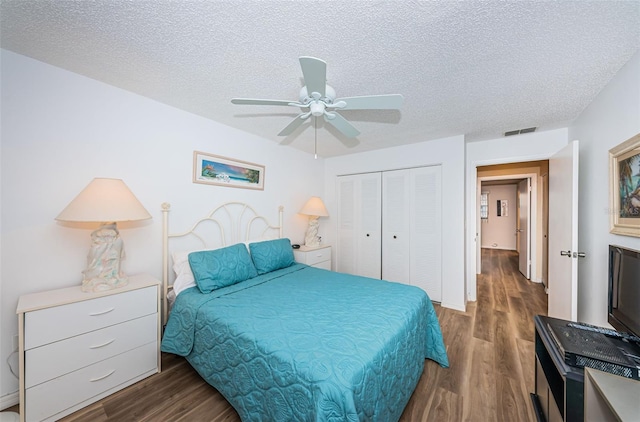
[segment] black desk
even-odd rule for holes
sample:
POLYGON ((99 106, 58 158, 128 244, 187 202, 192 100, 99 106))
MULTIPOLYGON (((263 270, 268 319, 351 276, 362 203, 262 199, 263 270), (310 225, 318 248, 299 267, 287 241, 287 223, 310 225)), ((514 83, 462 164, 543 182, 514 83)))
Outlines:
POLYGON ((536 359, 534 405, 540 420, 575 422, 584 420, 584 369, 570 366, 565 364, 547 327, 548 321, 560 321, 553 318, 542 316, 534 317, 535 325, 535 351, 536 359))

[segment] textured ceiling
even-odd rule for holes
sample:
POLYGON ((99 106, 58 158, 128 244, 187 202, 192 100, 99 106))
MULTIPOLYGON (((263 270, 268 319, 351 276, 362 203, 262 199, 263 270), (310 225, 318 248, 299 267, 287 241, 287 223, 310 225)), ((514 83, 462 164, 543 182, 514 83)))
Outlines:
POLYGON ((287 138, 276 136, 297 114, 298 108, 288 107, 231 105, 231 97, 297 100, 302 82, 298 56, 309 55, 327 61, 327 78, 339 97, 399 93, 406 97, 401 111, 344 111, 340 113, 362 132, 354 141, 345 138, 319 120, 318 154, 326 157, 464 134, 469 141, 500 137, 506 131, 535 126, 542 130, 568 126, 640 47, 640 1, 369 1, 353 0, 331 1, 191 1, 183 0, 131 1, 1 0, 1 47, 98 80, 263 137, 307 151, 313 151, 313 129, 308 122, 287 138))

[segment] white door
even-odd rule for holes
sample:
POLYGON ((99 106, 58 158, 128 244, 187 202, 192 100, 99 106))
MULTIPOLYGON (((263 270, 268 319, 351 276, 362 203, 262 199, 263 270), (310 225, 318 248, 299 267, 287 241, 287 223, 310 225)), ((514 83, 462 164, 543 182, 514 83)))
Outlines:
POLYGON ((442 292, 442 195, 441 166, 432 166, 401 170, 383 172, 383 183, 382 275, 383 279, 417 286, 425 290, 432 301, 441 302, 442 292))
POLYGON ((431 166, 411 170, 411 183, 410 187, 411 197, 409 205, 410 214, 409 218, 412 232, 410 247, 411 258, 410 269, 411 284, 419 287, 426 291, 432 301, 442 302, 442 195, 441 166, 431 166))
POLYGON ((544 195, 543 193, 542 198, 543 201, 542 206, 543 213, 542 214, 542 252, 541 256, 542 262, 542 269, 541 280, 546 290, 548 283, 548 245, 548 224, 549 220, 548 215, 548 173, 541 176, 544 195))
POLYGON ((341 272, 380 279, 381 275, 381 173, 373 173, 337 177, 338 203, 338 238, 336 255, 337 259, 336 270, 341 272))
POLYGON ((579 146, 578 141, 573 141, 549 159, 549 242, 548 305, 548 315, 555 318, 577 321, 577 293, 578 281, 577 277, 578 227, 578 158, 579 146))
POLYGON ((360 209, 359 218, 360 222, 358 230, 359 235, 357 244, 358 252, 358 260, 357 275, 379 279, 381 278, 381 236, 382 224, 381 173, 372 173, 362 177, 360 180, 360 192, 359 196, 360 204, 360 209))
POLYGON ((517 229, 517 235, 519 258, 519 270, 527 279, 531 279, 530 270, 531 255, 530 246, 530 190, 530 179, 525 179, 518 183, 518 208, 519 206, 517 229))
POLYGON ((382 276, 384 280, 410 284, 410 243, 411 229, 409 217, 409 203, 411 195, 410 186, 410 174, 408 170, 397 170, 393 171, 385 171, 382 176, 383 214, 382 241, 382 276))

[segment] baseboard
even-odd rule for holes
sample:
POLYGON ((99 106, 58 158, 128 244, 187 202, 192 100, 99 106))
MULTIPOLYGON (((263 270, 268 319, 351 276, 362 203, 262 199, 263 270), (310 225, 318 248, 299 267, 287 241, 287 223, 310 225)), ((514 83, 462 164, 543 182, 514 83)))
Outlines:
POLYGON ((443 302, 442 302, 439 304, 443 307, 456 310, 463 312, 466 312, 465 306, 460 306, 449 303, 443 302))
POLYGON ((0 410, 4 410, 19 403, 19 394, 16 390, 16 392, 0 397, 0 410))

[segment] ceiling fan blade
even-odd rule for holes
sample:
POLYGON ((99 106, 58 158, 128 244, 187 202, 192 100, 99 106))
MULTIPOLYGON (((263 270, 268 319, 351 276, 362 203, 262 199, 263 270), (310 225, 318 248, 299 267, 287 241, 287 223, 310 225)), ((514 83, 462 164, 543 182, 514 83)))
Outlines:
POLYGON ((278 100, 262 99, 253 99, 239 98, 235 98, 230 101, 234 104, 243 105, 266 105, 287 106, 291 105, 294 106, 304 106, 295 101, 278 100))
POLYGON ((362 110, 385 109, 400 109, 404 99, 402 95, 398 94, 390 94, 386 95, 376 95, 342 98, 338 99, 334 102, 342 101, 346 103, 346 106, 340 108, 340 110, 362 110))
POLYGON ((314 92, 319 92, 320 97, 324 97, 326 93, 326 62, 316 58, 305 56, 299 58, 305 83, 309 97, 314 92))
POLYGON ((324 117, 325 117, 325 121, 333 126, 339 131, 349 138, 353 138, 357 137, 360 133, 356 128, 343 117, 337 113, 331 112, 333 113, 326 113, 324 117))
POLYGON ((297 128, 301 126, 306 118, 308 118, 310 114, 308 113, 301 113, 293 120, 279 133, 278 132, 278 136, 285 136, 289 135, 294 132, 297 128))

